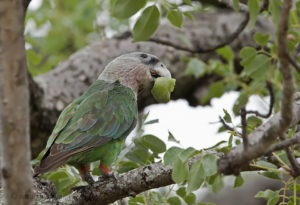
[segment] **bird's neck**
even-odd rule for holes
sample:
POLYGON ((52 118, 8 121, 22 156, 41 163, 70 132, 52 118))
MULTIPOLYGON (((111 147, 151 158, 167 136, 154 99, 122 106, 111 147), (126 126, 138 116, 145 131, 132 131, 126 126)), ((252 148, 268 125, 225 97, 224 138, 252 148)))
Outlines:
POLYGON ((112 71, 105 71, 105 69, 101 75, 100 75, 98 79, 100 80, 104 80, 109 82, 113 82, 118 81, 123 85, 132 89, 136 96, 137 96, 138 92, 143 88, 146 80, 145 77, 151 79, 146 74, 147 70, 145 69, 137 68, 133 68, 129 70, 123 69, 116 72, 112 71))

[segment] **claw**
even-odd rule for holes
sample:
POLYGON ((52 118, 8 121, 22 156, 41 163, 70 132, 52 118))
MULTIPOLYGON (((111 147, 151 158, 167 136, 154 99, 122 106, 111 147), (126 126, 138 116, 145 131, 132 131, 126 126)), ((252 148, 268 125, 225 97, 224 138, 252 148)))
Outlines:
POLYGON ((85 165, 81 165, 80 168, 80 170, 79 170, 82 180, 87 182, 89 185, 93 185, 95 182, 93 178, 90 173, 89 169, 85 165))

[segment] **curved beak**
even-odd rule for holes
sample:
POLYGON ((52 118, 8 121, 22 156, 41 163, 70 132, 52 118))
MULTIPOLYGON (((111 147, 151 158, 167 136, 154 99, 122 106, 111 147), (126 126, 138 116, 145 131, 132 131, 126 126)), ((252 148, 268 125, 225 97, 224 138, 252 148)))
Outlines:
POLYGON ((154 67, 150 69, 150 73, 151 73, 152 80, 155 80, 156 78, 161 77, 172 78, 170 71, 169 71, 163 63, 159 62, 154 66, 152 66, 154 67))

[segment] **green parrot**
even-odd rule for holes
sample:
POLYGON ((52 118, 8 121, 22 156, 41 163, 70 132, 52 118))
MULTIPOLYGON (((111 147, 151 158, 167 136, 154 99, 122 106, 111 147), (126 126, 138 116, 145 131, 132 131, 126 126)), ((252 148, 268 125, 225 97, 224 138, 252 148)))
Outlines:
POLYGON ((74 166, 78 169, 83 180, 87 181, 90 184, 94 183, 90 175, 88 167, 89 163, 100 160, 99 170, 106 176, 110 173, 109 169, 113 162, 115 162, 124 145, 125 140, 131 131, 135 128, 138 116, 137 96, 140 91, 148 86, 152 85, 156 78, 161 77, 171 78, 171 74, 166 67, 156 56, 140 52, 134 52, 119 56, 109 63, 98 78, 84 93, 65 108, 60 115, 53 131, 47 142, 45 153, 40 162, 33 172, 35 176, 55 169, 66 163, 74 166))

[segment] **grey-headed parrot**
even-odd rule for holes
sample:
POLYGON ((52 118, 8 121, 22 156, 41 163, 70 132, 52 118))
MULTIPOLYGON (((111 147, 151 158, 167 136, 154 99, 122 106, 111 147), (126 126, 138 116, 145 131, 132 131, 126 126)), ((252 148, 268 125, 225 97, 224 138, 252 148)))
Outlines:
POLYGON ((55 169, 66 163, 74 166, 78 168, 83 179, 89 183, 93 183, 88 172, 88 168, 89 163, 100 160, 100 171, 104 174, 108 174, 110 167, 116 160, 123 147, 126 138, 133 129, 135 128, 138 116, 137 95, 143 89, 151 85, 156 78, 161 77, 171 78, 171 74, 166 67, 156 56, 140 52, 134 52, 119 56, 108 64, 98 78, 84 93, 65 108, 60 115, 55 127, 51 135, 48 140, 44 154, 39 164, 35 169, 35 176, 55 169))

